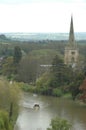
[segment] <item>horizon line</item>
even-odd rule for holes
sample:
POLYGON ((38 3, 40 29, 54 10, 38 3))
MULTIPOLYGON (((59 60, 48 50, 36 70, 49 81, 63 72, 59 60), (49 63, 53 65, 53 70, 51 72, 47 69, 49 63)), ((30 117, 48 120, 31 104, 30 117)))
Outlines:
MULTIPOLYGON (((23 32, 18 31, 14 32, 0 32, 0 34, 11 33, 68 33, 69 35, 69 32, 23 32)), ((76 33, 86 33, 85 31, 81 32, 73 32, 76 33)))

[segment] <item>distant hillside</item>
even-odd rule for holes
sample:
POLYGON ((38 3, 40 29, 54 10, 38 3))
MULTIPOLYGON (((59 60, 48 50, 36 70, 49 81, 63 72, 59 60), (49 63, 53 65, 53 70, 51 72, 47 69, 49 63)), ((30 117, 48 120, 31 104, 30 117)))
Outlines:
POLYGON ((1 34, 0 35, 0 42, 7 42, 11 40, 5 36, 7 35, 1 34))
MULTIPOLYGON (((0 34, 0 43, 5 43, 3 44, 7 43, 5 44, 10 43, 17 43, 15 42, 21 43, 26 42, 30 43, 28 42, 32 43, 34 42, 37 43, 52 43, 50 42, 61 43, 59 42, 63 43, 67 43, 69 38, 69 34, 67 33, 7 33, 3 34, 0 34)), ((78 43, 82 43, 86 44, 86 33, 75 33, 75 39, 77 42, 78 43)))
POLYGON ((3 40, 7 39, 7 38, 4 34, 0 34, 0 39, 4 39, 3 40))
MULTIPOLYGON (((20 41, 41 41, 46 40, 49 41, 47 40, 57 41, 68 40, 69 38, 69 33, 5 33, 6 37, 13 40, 20 41)), ((78 41, 82 40, 86 40, 86 32, 81 32, 83 33, 75 33, 75 40, 78 41)))

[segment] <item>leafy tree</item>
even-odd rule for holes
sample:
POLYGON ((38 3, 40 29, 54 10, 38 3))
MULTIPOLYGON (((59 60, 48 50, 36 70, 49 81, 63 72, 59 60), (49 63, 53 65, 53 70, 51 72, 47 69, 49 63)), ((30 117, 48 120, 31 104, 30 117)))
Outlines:
POLYGON ((54 59, 53 60, 51 70, 51 72, 53 76, 51 81, 51 85, 52 87, 56 87, 63 86, 69 84, 71 79, 72 73, 72 69, 66 66, 63 61, 60 57, 56 55, 54 59))
POLYGON ((19 46, 15 46, 14 50, 14 54, 13 59, 15 64, 18 64, 20 61, 22 57, 22 53, 20 47, 19 46))
POLYGON ((38 64, 37 59, 33 58, 35 57, 29 56, 27 56, 23 58, 22 59, 20 63, 20 65, 18 71, 18 75, 17 79, 18 81, 22 81, 28 83, 34 83, 36 80, 38 72, 38 64))
POLYGON ((82 83, 84 78, 84 74, 81 72, 76 72, 78 71, 74 72, 72 80, 70 84, 70 92, 71 90, 73 100, 76 100, 74 99, 78 96, 77 95, 81 93, 81 90, 79 88, 81 84, 82 83))
POLYGON ((18 101, 19 103, 20 95, 21 93, 19 88, 18 83, 12 82, 14 83, 9 83, 9 82, 2 78, 1 80, 0 78, 0 109, 6 111, 8 114, 10 111, 11 102, 13 104, 12 115, 11 114, 11 119, 16 118, 16 117, 18 113, 18 101), (17 93, 19 94, 16 94, 17 93))
POLYGON ((8 77, 8 78, 12 76, 11 75, 15 74, 16 68, 13 63, 13 57, 9 57, 5 59, 3 64, 2 67, 2 74, 8 77))
POLYGON ((85 79, 79 88, 82 92, 81 96, 80 97, 81 100, 85 103, 86 103, 86 77, 85 79))
POLYGON ((50 74, 51 73, 47 72, 45 73, 37 79, 36 84, 36 88, 37 90, 36 91, 42 94, 47 95, 51 95, 52 94, 52 90, 50 86, 50 82, 51 78, 50 79, 50 74))
POLYGON ((55 117, 57 118, 55 118, 51 120, 51 125, 50 123, 51 128, 47 128, 47 130, 70 130, 71 126, 71 125, 66 119, 62 119, 55 117))
POLYGON ((70 84, 72 77, 72 68, 67 67, 63 62, 63 61, 60 57, 56 55, 54 59, 53 60, 52 65, 50 69, 50 71, 48 71, 45 73, 38 79, 37 80, 36 85, 38 89, 39 87, 39 91, 43 94, 46 94, 56 96, 62 96, 64 92, 68 92, 69 90, 68 85, 70 84), (68 87, 65 87, 66 86, 68 87))
POLYGON ((19 66, 19 63, 21 59, 22 55, 20 47, 16 46, 14 50, 14 57, 11 56, 6 58, 4 61, 4 63, 2 65, 2 74, 6 76, 10 79, 11 78, 15 78, 15 77, 17 74, 19 66))

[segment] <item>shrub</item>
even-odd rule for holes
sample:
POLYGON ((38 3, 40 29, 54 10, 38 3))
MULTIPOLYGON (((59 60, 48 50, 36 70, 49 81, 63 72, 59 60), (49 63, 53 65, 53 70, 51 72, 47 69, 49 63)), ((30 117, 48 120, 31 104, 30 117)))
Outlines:
POLYGON ((9 121, 9 117, 7 112, 3 110, 1 110, 0 113, 0 130, 12 130, 12 127, 9 121))
POLYGON ((36 87, 30 84, 25 83, 21 82, 20 81, 19 86, 23 91, 28 92, 35 92, 36 87))
POLYGON ((60 88, 57 88, 53 89, 52 95, 54 96, 61 97, 63 94, 62 90, 60 88))
POLYGON ((70 130, 71 126, 71 124, 65 119, 61 119, 56 117, 56 118, 51 120, 51 125, 50 123, 51 128, 47 128, 47 130, 70 130))

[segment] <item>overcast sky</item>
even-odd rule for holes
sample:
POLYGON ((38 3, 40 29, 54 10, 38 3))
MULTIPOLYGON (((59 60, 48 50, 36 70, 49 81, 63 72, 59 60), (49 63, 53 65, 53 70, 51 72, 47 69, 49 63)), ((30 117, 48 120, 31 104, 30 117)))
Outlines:
POLYGON ((74 27, 75 32, 86 32, 86 0, 0 0, 0 32, 55 32, 69 32, 69 28, 70 24, 71 14, 73 15, 74 27))

